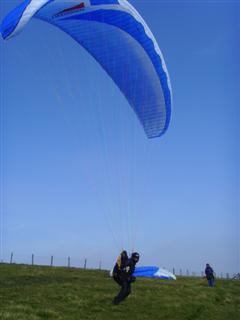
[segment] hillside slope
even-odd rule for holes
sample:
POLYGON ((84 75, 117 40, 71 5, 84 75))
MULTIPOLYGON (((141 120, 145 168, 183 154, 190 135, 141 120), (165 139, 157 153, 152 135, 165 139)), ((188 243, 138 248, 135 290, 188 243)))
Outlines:
POLYGON ((0 264, 0 320, 36 320, 40 319, 73 320, 103 320, 114 319, 143 320, 147 319, 178 320, 240 320, 240 281, 218 280, 215 288, 207 287, 206 280, 199 278, 180 278, 176 281, 168 281, 148 279, 138 279, 133 286, 133 291, 131 296, 119 306, 113 306, 111 302, 118 289, 117 285, 108 277, 108 273, 103 271, 85 270, 69 268, 58 268, 0 264))

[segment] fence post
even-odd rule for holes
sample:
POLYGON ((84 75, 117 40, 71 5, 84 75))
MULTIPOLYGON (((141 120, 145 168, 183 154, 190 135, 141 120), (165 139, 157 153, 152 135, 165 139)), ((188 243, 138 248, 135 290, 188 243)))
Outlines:
POLYGON ((10 264, 14 263, 13 262, 13 251, 11 254, 10 260, 10 264))
POLYGON ((87 259, 85 259, 84 264, 84 269, 86 269, 87 265, 87 259))
POLYGON ((34 264, 34 254, 32 254, 32 267, 34 264))
POLYGON ((68 257, 68 266, 70 269, 70 257, 68 257))
POLYGON ((101 270, 102 263, 100 259, 99 266, 99 270, 101 270))
POLYGON ((189 270, 187 268, 186 272, 186 275, 189 276, 189 270))
POLYGON ((51 256, 51 263, 50 265, 52 268, 53 264, 53 256, 51 256))
POLYGON ((175 275, 175 268, 173 268, 173 275, 175 275))

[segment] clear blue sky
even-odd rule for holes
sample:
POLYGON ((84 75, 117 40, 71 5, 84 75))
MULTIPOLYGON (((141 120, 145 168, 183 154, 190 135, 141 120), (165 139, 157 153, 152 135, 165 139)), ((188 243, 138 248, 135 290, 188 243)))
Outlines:
MULTIPOLYGON (((240 142, 239 115, 239 19, 240 1, 143 1, 131 1, 150 26, 164 55, 173 87, 173 117, 168 131, 161 139, 147 140, 136 118, 123 96, 95 61, 76 43, 68 36, 54 27, 35 19, 31 21, 22 34, 8 42, 1 41, 1 220, 1 259, 8 260, 11 252, 15 252, 15 259, 24 260, 33 252, 43 262, 52 254, 61 259, 71 254, 76 264, 87 256, 93 267, 102 258, 104 267, 110 267, 121 247, 138 250, 142 257, 141 264, 180 268, 200 272, 208 261, 217 272, 239 272, 240 226, 239 148, 240 142)), ((1 1, 1 19, 20 1, 1 1)))

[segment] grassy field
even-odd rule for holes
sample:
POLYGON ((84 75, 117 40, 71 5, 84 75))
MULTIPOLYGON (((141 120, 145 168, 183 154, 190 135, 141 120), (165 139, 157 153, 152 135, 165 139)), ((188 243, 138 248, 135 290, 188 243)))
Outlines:
POLYGON ((207 287, 205 279, 197 278, 180 278, 176 281, 168 281, 149 279, 138 279, 133 286, 133 294, 119 306, 113 306, 111 302, 118 289, 117 285, 108 277, 108 273, 103 271, 84 270, 68 268, 58 268, 0 264, 0 320, 8 319, 13 320, 17 319, 26 320, 49 319, 103 320, 114 319, 142 320, 146 319, 179 320, 240 320, 240 280, 218 280, 215 288, 207 287))

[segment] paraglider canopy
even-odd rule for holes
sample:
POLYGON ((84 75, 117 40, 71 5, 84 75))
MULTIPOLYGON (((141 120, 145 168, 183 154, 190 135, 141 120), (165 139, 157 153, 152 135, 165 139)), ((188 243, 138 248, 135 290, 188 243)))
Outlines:
POLYGON ((71 0, 67 1, 61 0, 25 0, 5 18, 1 26, 1 33, 4 39, 12 38, 22 30, 32 17, 38 18, 56 26, 66 32, 92 55, 109 75, 124 95, 139 119, 148 138, 152 138, 160 136, 166 131, 169 125, 171 112, 171 86, 166 66, 160 49, 151 31, 139 13, 125 0, 87 0, 83 1, 71 0))
POLYGON ((158 278, 168 280, 176 280, 176 276, 172 273, 162 268, 161 268, 154 266, 146 266, 142 267, 138 267, 135 269, 134 276, 137 277, 156 278, 158 278))
MULTIPOLYGON (((157 278, 167 280, 175 280, 177 279, 175 275, 167 270, 160 268, 156 266, 143 266, 141 267, 136 267, 133 276, 137 277, 150 278, 157 278)), ((113 270, 111 270, 109 274, 111 278, 113 275, 113 270)))

